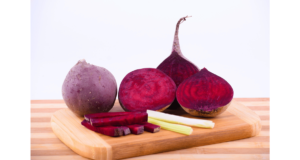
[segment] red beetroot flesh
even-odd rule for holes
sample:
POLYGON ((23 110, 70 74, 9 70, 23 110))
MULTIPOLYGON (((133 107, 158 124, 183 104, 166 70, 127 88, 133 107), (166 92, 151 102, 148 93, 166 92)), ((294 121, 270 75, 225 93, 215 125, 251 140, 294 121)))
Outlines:
POLYGON ((125 136, 131 133, 130 129, 128 127, 124 126, 121 126, 119 127, 123 129, 123 135, 125 136))
POLYGON ((132 133, 138 135, 138 134, 142 134, 144 131, 144 126, 142 125, 136 124, 132 124, 134 125, 128 125, 127 128, 128 126, 131 132, 132 133))
POLYGON ((145 112, 147 110, 163 111, 165 109, 174 101, 176 93, 176 86, 174 82, 171 78, 161 71, 157 69, 149 68, 145 68, 143 69, 139 69, 131 72, 126 75, 122 81, 120 85, 118 96, 120 104, 125 111, 141 111, 145 112))
POLYGON ((110 117, 123 116, 131 114, 135 114, 140 113, 142 112, 109 112, 105 113, 98 113, 88 114, 84 115, 85 120, 90 121, 90 118, 99 118, 110 117))
POLYGON ((123 135, 123 131, 122 127, 111 126, 101 127, 95 127, 91 125, 88 121, 84 120, 81 123, 82 125, 91 130, 105 135, 114 137, 118 137, 123 135))
POLYGON ((160 131, 160 126, 152 124, 153 123, 144 122, 146 123, 141 124, 144 126, 144 130, 148 132, 155 133, 160 131))
POLYGON ((182 83, 180 85, 177 90, 176 95, 177 95, 177 99, 180 105, 187 108, 199 111, 206 111, 204 112, 215 110, 220 107, 227 105, 232 100, 234 92, 231 86, 227 81, 220 77, 210 72, 204 67, 202 70, 189 78, 182 83))
POLYGON ((97 118, 91 118, 90 121, 91 125, 94 126, 99 126, 97 127, 104 126, 125 126, 133 124, 139 124, 145 122, 147 122, 148 116, 149 115, 145 112, 142 112, 142 113, 126 115, 126 116, 111 117, 97 118))
MULTIPOLYGON (((179 25, 188 17, 183 17, 177 22, 174 39, 171 55, 164 60, 157 68, 165 73, 173 79, 177 87, 186 79, 193 75, 199 71, 198 67, 191 62, 186 58, 183 55, 180 48, 178 35, 179 27, 179 25)), ((181 107, 178 103, 176 98, 174 101, 168 109, 177 109, 181 107)))

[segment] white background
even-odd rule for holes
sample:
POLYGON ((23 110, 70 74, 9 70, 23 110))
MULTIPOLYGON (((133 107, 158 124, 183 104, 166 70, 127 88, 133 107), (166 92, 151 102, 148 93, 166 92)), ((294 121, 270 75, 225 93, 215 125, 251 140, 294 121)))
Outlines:
MULTIPOLYGON (((31 78, 31 51, 30 44, 32 44, 31 40, 30 23, 31 17, 30 13, 31 9, 29 0, 16 0, 12 1, 0 1, 0 57, 1 61, 0 66, 0 71, 1 75, 0 82, 0 86, 1 90, 0 95, 2 119, 10 120, 8 123, 3 122, 1 125, 0 139, 2 146, 1 157, 8 159, 30 159, 30 93, 32 84, 30 82, 31 78), (13 114, 16 118, 12 118, 10 114, 13 114), (13 139, 15 143, 11 143, 13 139)), ((299 71, 300 65, 299 61, 300 49, 299 45, 300 43, 300 21, 298 21, 300 13, 300 2, 297 0, 287 0, 283 1, 277 0, 272 0, 270 6, 270 25, 270 63, 271 68, 270 73, 270 98, 270 126, 270 159, 274 160, 291 159, 297 159, 299 156, 299 150, 297 146, 300 141, 299 137, 300 131, 297 122, 299 122, 299 104, 300 76, 299 71)))
POLYGON ((269 80, 270 63, 269 48, 269 0, 227 0, 203 1, 197 0, 177 1, 171 0, 157 1, 153 0, 149 1, 128 0, 124 1, 103 1, 93 0, 89 1, 75 0, 49 0, 37 1, 33 0, 31 6, 31 99, 62 99, 61 90, 62 84, 67 73, 79 60, 84 58, 89 63, 103 67, 109 70, 116 78, 118 85, 126 74, 136 69, 149 67, 156 68, 166 57, 170 55, 176 23, 182 16, 193 15, 180 25, 179 36, 180 45, 183 54, 200 68, 206 67, 210 71, 222 77, 230 83, 234 90, 234 97, 269 97, 269 80))

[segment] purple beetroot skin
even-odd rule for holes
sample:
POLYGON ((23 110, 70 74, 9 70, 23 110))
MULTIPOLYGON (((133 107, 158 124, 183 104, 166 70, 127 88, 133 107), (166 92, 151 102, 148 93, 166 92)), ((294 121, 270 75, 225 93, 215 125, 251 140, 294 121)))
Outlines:
MULTIPOLYGON (((177 22, 175 34, 173 44, 171 55, 164 60, 157 68, 165 73, 173 79, 177 87, 179 86, 181 82, 186 79, 193 75, 199 71, 198 67, 191 62, 186 58, 183 55, 180 48, 178 34, 179 29, 179 25, 189 17, 187 16, 182 18, 177 22)), ((174 101, 168 109, 177 109, 181 107, 178 103, 176 98, 174 101)))
POLYGON ((139 69, 131 72, 126 75, 122 81, 120 85, 118 96, 121 107, 126 111, 139 111, 144 112, 148 110, 162 111, 169 107, 170 104, 174 101, 176 94, 176 86, 174 82, 171 78, 161 71, 157 69, 151 68, 145 68, 143 69, 139 69))
POLYGON ((87 114, 104 112, 108 112, 113 106, 116 98, 117 90, 117 84, 115 79, 113 75, 106 69, 102 67, 97 66, 87 63, 84 59, 79 61, 74 67, 73 66, 67 75, 63 83, 62 92, 63 98, 66 104, 71 111, 80 116, 87 114))
POLYGON ((182 108, 188 113, 194 116, 207 117, 214 117, 222 113, 227 109, 229 105, 232 100, 234 92, 231 86, 227 81, 220 77, 210 72, 204 67, 203 69, 180 84, 177 90, 176 95, 178 101, 182 108))

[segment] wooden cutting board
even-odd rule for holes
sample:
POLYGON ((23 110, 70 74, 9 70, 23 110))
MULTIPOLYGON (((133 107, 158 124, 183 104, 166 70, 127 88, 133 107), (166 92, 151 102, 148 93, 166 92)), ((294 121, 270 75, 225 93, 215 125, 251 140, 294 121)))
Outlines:
MULTIPOLYGON (((151 154, 192 147, 218 143, 252 137, 258 135, 261 129, 261 121, 258 115, 257 115, 250 109, 237 102, 233 101, 224 113, 214 118, 205 118, 213 121, 216 126, 212 129, 205 129, 193 127, 193 133, 188 136, 162 129, 160 132, 154 133, 145 132, 140 135, 130 135, 119 137, 110 137, 89 130, 80 124, 84 117, 79 117, 74 114, 68 109, 62 109, 55 112, 51 118, 51 126, 56 136, 71 149, 78 154, 84 157, 103 160, 110 159, 120 159, 151 154)), ((173 112, 168 110, 167 112, 187 117, 196 118, 189 115, 182 111, 173 112)), ((115 112, 124 111, 120 108, 112 110, 115 112)))

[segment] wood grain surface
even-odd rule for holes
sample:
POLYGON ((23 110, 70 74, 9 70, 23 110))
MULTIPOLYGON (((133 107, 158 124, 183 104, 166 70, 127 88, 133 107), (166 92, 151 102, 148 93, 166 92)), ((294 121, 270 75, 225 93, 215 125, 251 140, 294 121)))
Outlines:
MULTIPOLYGON (((218 160, 257 159, 269 159, 269 108, 269 98, 235 98, 235 100, 249 108, 259 115, 261 120, 262 128, 258 136, 250 138, 228 142, 185 149, 178 150, 143 156, 136 157, 127 159, 144 159, 142 160, 163 159, 175 160, 184 159, 201 159, 218 160)), ((52 160, 60 159, 61 160, 68 160, 87 159, 77 154, 70 149, 55 136, 50 126, 51 117, 54 112, 67 107, 62 100, 31 100, 31 159, 52 160)), ((120 107, 118 103, 116 103, 113 111, 120 107)))

